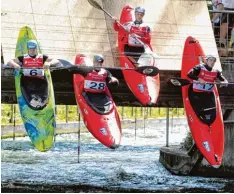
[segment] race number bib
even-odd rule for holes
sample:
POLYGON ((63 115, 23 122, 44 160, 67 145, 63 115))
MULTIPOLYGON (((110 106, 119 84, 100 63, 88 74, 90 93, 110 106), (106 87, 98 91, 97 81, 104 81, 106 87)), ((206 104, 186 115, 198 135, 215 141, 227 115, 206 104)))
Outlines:
POLYGON ((106 83, 104 82, 99 82, 95 81, 85 80, 84 87, 85 89, 89 89, 99 91, 104 91, 105 89, 106 83))
POLYGON ((44 69, 23 69, 23 74, 26 76, 44 76, 44 69))
POLYGON ((209 91, 207 92, 213 91, 214 84, 193 84, 193 88, 204 91, 209 91))

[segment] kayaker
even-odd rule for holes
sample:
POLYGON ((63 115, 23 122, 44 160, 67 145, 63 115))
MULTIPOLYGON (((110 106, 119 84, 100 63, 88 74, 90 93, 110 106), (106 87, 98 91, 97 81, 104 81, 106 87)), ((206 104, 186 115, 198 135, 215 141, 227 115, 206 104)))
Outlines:
POLYGON ((112 76, 112 75, 109 71, 101 67, 104 61, 104 56, 100 54, 98 54, 94 56, 93 61, 93 66, 95 67, 93 71, 89 73, 85 76, 84 89, 86 92, 99 93, 105 92, 107 86, 106 85, 107 83, 112 84, 119 84, 119 80, 112 76))
MULTIPOLYGON (((56 59, 50 59, 47 55, 38 53, 38 45, 36 41, 34 40, 29 40, 27 43, 28 54, 22 55, 24 56, 19 56, 14 59, 11 60, 6 64, 16 69, 20 69, 22 67, 28 67, 26 68, 34 67, 43 68, 43 67, 48 69, 50 66, 51 65, 56 65, 61 63, 56 59)), ((39 76, 40 72, 42 72, 42 71, 34 69, 30 71, 27 71, 31 76, 39 76)))
MULTIPOLYGON (((143 18, 145 14, 145 10, 143 7, 139 6, 135 8, 135 21, 128 23, 124 24, 125 30, 129 32, 127 36, 127 44, 125 44, 124 49, 125 55, 130 59, 133 64, 139 65, 137 62, 142 53, 146 52, 145 51, 144 47, 136 38, 140 39, 142 42, 150 46, 151 36, 151 31, 149 26, 143 22, 143 18)), ((113 26, 116 31, 119 31, 122 27, 116 22, 118 18, 113 17, 113 22, 114 20, 113 26)))
POLYGON ((191 96, 191 103, 193 104, 193 108, 195 112, 199 114, 201 118, 205 118, 210 121, 214 120, 215 116, 214 112, 216 109, 216 100, 214 96, 213 87, 214 89, 214 84, 210 84, 206 83, 209 82, 213 83, 218 79, 220 80, 222 85, 220 86, 227 86, 228 82, 226 78, 222 75, 222 73, 214 68, 213 68, 215 64, 217 58, 211 55, 209 55, 205 57, 204 63, 197 65, 192 69, 188 72, 187 76, 193 80, 196 80, 198 82, 193 84, 192 88, 189 89, 189 96, 191 96), (206 108, 203 107, 208 107, 206 108))
POLYGON ((197 65, 192 69, 189 72, 187 76, 192 79, 198 81, 198 83, 193 83, 193 91, 198 92, 212 92, 214 84, 206 84, 206 82, 215 82, 217 78, 218 79, 221 81, 221 87, 226 86, 224 87, 228 86, 228 82, 227 80, 222 74, 219 70, 213 68, 215 64, 217 58, 211 55, 209 55, 205 57, 205 59, 204 63, 197 65))

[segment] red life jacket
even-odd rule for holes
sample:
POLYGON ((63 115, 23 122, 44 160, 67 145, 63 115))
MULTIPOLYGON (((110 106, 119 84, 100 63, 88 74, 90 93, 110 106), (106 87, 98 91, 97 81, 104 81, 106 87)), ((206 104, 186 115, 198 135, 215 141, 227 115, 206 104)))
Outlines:
POLYGON ((101 68, 101 70, 99 72, 95 71, 94 70, 85 77, 84 84, 84 91, 88 92, 97 93, 101 93, 105 92, 107 88, 106 83, 107 73, 105 69, 101 68))
MULTIPOLYGON (((205 67, 204 64, 202 64, 200 65, 201 69, 200 72, 198 76, 198 78, 200 78, 207 82, 211 82, 214 83, 217 78, 217 72, 218 74, 217 70, 208 71, 205 67)), ((207 84, 193 83, 193 91, 200 92, 212 92, 214 87, 214 84, 207 84)))
MULTIPOLYGON (((135 23, 132 23, 130 29, 130 33, 133 33, 142 38, 139 39, 144 43, 146 44, 150 44, 151 38, 150 31, 148 31, 148 27, 149 28, 146 24, 135 25, 135 23)), ((135 38, 131 37, 131 36, 129 33, 128 40, 128 45, 130 46, 143 47, 143 45, 138 42, 135 38)))
POLYGON ((23 73, 25 76, 32 77, 40 78, 44 79, 44 72, 43 65, 44 67, 43 60, 43 55, 39 55, 35 58, 30 57, 28 54, 26 55, 24 55, 23 62, 23 67, 27 67, 24 69, 23 68, 23 73))

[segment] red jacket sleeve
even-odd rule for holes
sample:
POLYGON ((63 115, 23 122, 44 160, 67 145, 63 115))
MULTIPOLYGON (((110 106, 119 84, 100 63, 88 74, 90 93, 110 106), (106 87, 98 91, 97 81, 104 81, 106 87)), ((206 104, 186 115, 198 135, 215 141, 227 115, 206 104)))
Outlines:
POLYGON ((147 44, 150 44, 151 40, 151 32, 146 32, 144 37, 141 38, 142 41, 147 44))
POLYGON ((113 25, 113 27, 115 31, 119 31, 119 26, 117 22, 114 22, 113 25))

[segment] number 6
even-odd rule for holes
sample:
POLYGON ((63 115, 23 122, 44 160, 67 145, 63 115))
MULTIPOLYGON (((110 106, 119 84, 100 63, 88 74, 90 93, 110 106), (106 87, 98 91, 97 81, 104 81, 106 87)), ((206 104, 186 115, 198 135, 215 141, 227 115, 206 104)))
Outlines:
POLYGON ((35 69, 33 70, 31 70, 30 73, 31 76, 36 76, 37 74, 37 70, 35 69))

